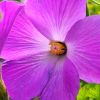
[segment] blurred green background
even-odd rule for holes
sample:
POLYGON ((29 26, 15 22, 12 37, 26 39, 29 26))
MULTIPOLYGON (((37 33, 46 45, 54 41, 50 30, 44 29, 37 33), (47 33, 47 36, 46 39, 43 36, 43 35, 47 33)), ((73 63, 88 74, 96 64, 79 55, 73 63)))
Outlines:
MULTIPOLYGON (((100 85, 98 84, 90 84, 85 82, 81 80, 80 84, 81 86, 79 93, 77 97, 77 100, 100 100, 100 85)), ((87 16, 98 14, 100 14, 100 0, 88 0, 87 3, 87 16)), ((5 90, 6 89, 1 88, 4 86, 2 85, 0 85, 0 100, 7 100, 7 94, 5 90)), ((19 2, 20 1, 22 0, 15 0, 19 2)), ((40 100, 38 99, 33 99, 36 100, 40 100)))
MULTIPOLYGON (((100 0, 87 0, 87 6, 89 11, 89 15, 100 14, 100 0)), ((100 99, 99 98, 99 100, 100 100, 100 99)))

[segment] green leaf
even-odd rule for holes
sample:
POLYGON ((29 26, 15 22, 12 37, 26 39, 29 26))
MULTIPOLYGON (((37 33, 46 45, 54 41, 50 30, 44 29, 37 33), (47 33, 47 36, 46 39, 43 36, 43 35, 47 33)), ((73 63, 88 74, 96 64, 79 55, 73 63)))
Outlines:
MULTIPOLYGON (((77 97, 77 100, 100 100, 100 85, 95 84, 91 84, 85 83, 86 84, 82 86, 82 85, 81 86, 79 93, 77 97)), ((83 81, 81 81, 81 84, 84 84, 83 83, 83 81)))
POLYGON ((92 0, 93 2, 99 5, 100 5, 100 0, 92 0))
POLYGON ((88 5, 86 5, 86 16, 89 16, 89 12, 88 5))
POLYGON ((0 100, 8 100, 8 97, 6 89, 2 80, 0 80, 0 100))

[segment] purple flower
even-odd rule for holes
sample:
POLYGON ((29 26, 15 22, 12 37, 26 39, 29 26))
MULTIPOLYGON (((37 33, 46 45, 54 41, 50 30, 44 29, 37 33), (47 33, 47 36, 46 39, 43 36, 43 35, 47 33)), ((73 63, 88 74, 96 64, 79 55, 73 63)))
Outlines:
POLYGON ((47 0, 28 0, 25 6, 21 8, 19 12, 15 15, 15 19, 11 28, 9 34, 2 52, 1 56, 9 61, 4 64, 2 71, 3 78, 10 96, 14 100, 29 100, 36 97, 40 97, 40 100, 74 100, 77 95, 79 87, 79 77, 87 82, 91 82, 100 83, 100 51, 100 16, 93 16, 84 18, 86 10, 85 8, 86 4, 85 0, 47 0))

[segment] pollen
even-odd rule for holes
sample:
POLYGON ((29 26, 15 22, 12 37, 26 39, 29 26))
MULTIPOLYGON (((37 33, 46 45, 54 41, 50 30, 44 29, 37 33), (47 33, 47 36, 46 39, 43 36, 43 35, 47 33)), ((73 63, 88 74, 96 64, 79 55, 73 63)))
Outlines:
POLYGON ((50 53, 54 55, 62 55, 66 54, 67 50, 67 48, 65 44, 65 43, 57 41, 51 41, 50 44, 51 45, 50 48, 50 53))

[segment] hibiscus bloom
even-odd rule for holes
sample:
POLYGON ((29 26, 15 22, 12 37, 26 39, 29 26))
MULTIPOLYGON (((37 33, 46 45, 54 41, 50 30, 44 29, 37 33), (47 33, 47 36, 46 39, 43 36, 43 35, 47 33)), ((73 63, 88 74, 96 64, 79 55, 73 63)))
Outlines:
POLYGON ((10 30, 9 34, 4 47, 1 54, 2 58, 8 60, 4 65, 2 71, 3 78, 7 88, 10 97, 14 100, 29 100, 38 97, 42 100, 75 100, 78 92, 79 86, 79 77, 87 82, 91 82, 100 83, 100 66, 99 68, 100 60, 100 53, 97 51, 100 51, 100 16, 93 16, 84 18, 86 10, 86 1, 84 0, 46 0, 28 0, 25 6, 21 8, 19 12, 15 15, 15 19, 10 30))

